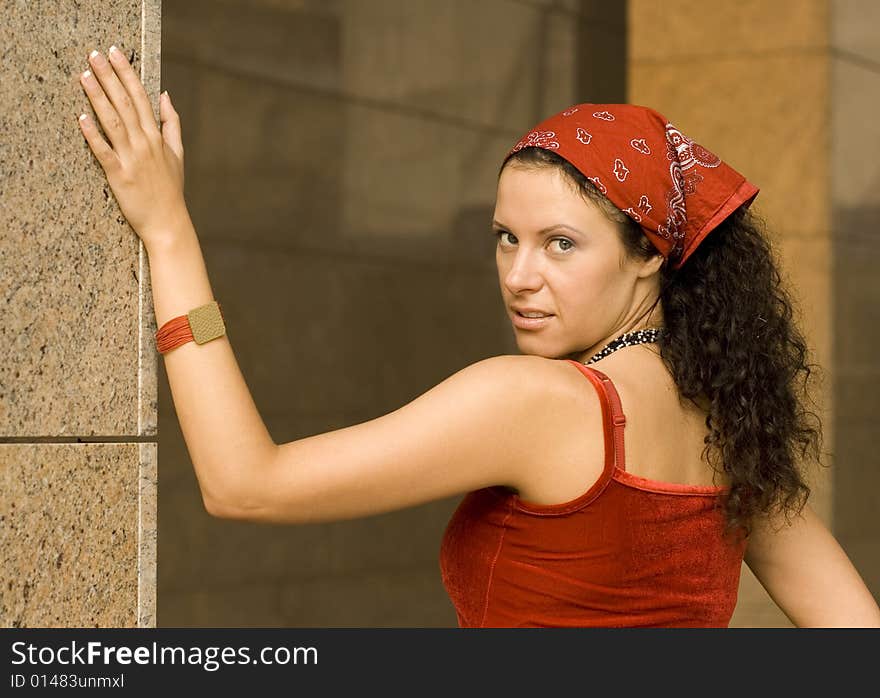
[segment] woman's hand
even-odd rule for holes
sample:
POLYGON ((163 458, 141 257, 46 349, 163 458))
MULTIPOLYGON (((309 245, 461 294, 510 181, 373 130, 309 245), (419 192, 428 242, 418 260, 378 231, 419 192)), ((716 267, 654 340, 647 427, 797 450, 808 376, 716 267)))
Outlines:
POLYGON ((81 75, 81 83, 110 142, 105 142, 93 120, 84 114, 79 121, 83 134, 105 173, 111 188, 123 213, 148 250, 169 241, 182 221, 189 221, 183 191, 184 173, 180 121, 167 93, 160 96, 161 133, 157 125, 148 96, 141 82, 121 50, 111 47, 107 58, 95 50, 89 57, 91 68, 81 75))

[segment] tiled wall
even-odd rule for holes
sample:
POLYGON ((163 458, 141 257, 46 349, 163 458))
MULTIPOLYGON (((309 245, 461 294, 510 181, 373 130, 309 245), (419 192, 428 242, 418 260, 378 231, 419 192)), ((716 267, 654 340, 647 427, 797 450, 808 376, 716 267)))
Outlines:
MULTIPOLYGON (((187 198, 241 369, 274 439, 280 443, 371 419, 400 407, 466 365, 492 355, 518 352, 501 302, 490 229, 498 166, 507 150, 537 118, 573 103, 578 86, 610 102, 623 99, 623 14, 615 24, 592 3, 508 0, 432 2, 407 0, 262 2, 166 1, 163 8, 163 86, 169 88, 181 117, 186 156, 187 198), (604 62, 579 72, 577 40, 601 35, 604 62), (604 65, 604 79, 595 78, 597 65, 604 65)), ((438 558, 442 533, 459 497, 369 518, 316 525, 264 526, 212 519, 205 513, 164 377, 160 374, 160 488, 158 614, 159 626, 456 626, 455 614, 441 583, 438 558)))
POLYGON ((37 0, 4 4, 0 33, 5 58, 0 66, 0 402, 0 625, 7 627, 149 627, 155 624, 156 528, 156 360, 148 267, 138 238, 121 215, 101 169, 81 133, 77 118, 83 110, 95 116, 78 80, 91 50, 117 45, 133 58, 155 107, 158 103, 160 0, 118 0, 72 3, 37 0))

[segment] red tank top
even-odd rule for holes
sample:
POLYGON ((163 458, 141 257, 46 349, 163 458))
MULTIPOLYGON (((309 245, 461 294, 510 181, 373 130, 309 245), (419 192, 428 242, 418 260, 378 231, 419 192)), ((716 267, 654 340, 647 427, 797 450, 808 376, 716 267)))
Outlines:
POLYGON ((623 435, 625 419, 617 391, 607 375, 576 361, 567 359, 591 381, 599 394, 604 426, 605 460, 603 474, 585 493, 567 503, 544 505, 528 503, 499 485, 467 493, 449 521, 440 546, 441 578, 455 609, 460 627, 727 627, 735 607, 746 540, 736 542, 723 538, 724 516, 716 505, 726 488, 659 482, 626 472, 623 435))

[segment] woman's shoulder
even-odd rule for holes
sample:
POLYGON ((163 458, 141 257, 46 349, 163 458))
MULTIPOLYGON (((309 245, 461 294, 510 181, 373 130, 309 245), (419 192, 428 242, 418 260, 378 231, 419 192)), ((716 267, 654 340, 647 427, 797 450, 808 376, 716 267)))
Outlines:
POLYGON ((474 371, 472 382, 496 394, 500 391, 504 401, 512 407, 516 405, 520 409, 510 409, 510 416, 517 415, 522 424, 517 424, 558 444, 560 425, 569 425, 575 422, 581 426, 585 424, 601 426, 601 406, 596 389, 582 372, 571 361, 531 355, 497 355, 470 365, 467 369, 474 371))
POLYGON ((516 355, 504 354, 484 359, 468 366, 466 370, 474 371, 476 380, 501 384, 513 394, 521 393, 524 398, 531 396, 544 400, 551 399, 555 395, 561 397, 581 396, 583 392, 582 386, 589 381, 571 362, 563 359, 555 359, 534 355, 516 355))

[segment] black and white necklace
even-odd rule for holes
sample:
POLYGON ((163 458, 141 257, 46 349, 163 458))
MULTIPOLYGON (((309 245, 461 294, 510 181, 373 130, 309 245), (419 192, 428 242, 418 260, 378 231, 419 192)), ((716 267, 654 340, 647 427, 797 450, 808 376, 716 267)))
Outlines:
POLYGON ((588 361, 582 362, 586 365, 590 364, 603 358, 617 350, 623 347, 638 344, 656 342, 663 332, 663 328, 647 328, 643 329, 624 333, 610 342, 601 350, 592 356, 588 361))

